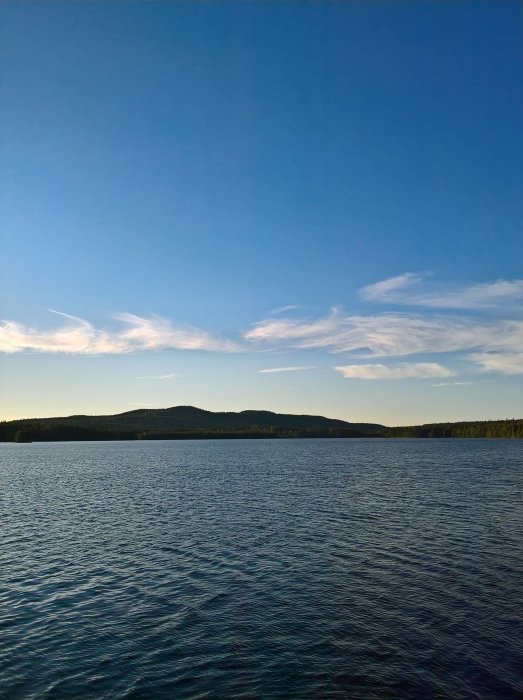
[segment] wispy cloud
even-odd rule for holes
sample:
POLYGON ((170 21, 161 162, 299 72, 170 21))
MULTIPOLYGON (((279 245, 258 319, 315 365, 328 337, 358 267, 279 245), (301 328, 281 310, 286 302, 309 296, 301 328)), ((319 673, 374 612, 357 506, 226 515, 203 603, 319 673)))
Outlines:
POLYGON ((437 383, 430 385, 433 387, 438 387, 459 386, 468 386, 474 384, 474 382, 466 381, 456 381, 454 382, 445 382, 437 383))
POLYGON ((146 318, 127 313, 122 313, 115 316, 128 327, 113 336, 117 341, 117 348, 119 343, 123 343, 128 350, 175 349, 217 351, 231 352, 238 349, 236 344, 229 340, 223 340, 215 337, 205 331, 191 327, 175 327, 167 320, 157 316, 146 318))
POLYGON ((342 373, 345 378, 354 379, 374 380, 385 379, 405 379, 409 378, 422 379, 440 377, 447 377, 454 376, 456 373, 444 367, 437 363, 404 363, 394 366, 387 366, 383 364, 358 364, 339 366, 333 368, 342 373))
MULTIPOLYGON (((370 315, 351 315, 334 306, 327 314, 317 317, 279 315, 260 320, 244 333, 240 341, 219 337, 202 329, 175 324, 159 316, 143 316, 127 313, 118 314, 108 327, 98 328, 85 319, 57 311, 52 313, 59 318, 58 325, 44 329, 9 320, 0 322, 0 353, 62 353, 94 356, 174 349, 222 352, 292 350, 323 350, 330 353, 342 353, 351 357, 340 363, 340 372, 348 368, 349 377, 367 371, 375 377, 401 377, 403 372, 423 372, 422 366, 442 366, 430 362, 402 365, 375 365, 354 364, 354 360, 365 361, 425 355, 433 356, 448 353, 460 353, 469 364, 468 371, 523 374, 523 321, 513 317, 503 320, 495 316, 445 312, 424 311, 401 313, 397 311, 370 315)), ((409 293, 423 279, 422 275, 408 273, 365 288, 366 299, 390 299, 395 295, 409 293)), ((516 297, 520 286, 518 280, 469 287, 468 299, 516 297)), ((260 373, 300 371, 314 369, 305 362, 299 365, 263 368, 260 373)), ((175 372, 143 379, 171 380, 178 377, 175 372)))
POLYGON ((267 313, 274 314, 278 314, 283 313, 289 311, 295 310, 299 308, 299 306, 297 305, 289 304, 291 305, 287 305, 279 307, 274 309, 267 313))
POLYGON ((138 377, 138 379, 151 380, 170 380, 179 378, 184 375, 181 375, 176 373, 173 373, 169 374, 153 376, 144 376, 138 377))
POLYGON ((315 366, 289 366, 285 367, 271 368, 262 369, 257 372, 261 373, 273 373, 284 372, 301 371, 315 369, 315 366))
POLYGON ((465 286, 436 284, 421 286, 429 275, 425 273, 406 273, 364 287, 358 292, 361 298, 368 301, 400 305, 425 306, 435 308, 464 309, 488 309, 517 303, 523 301, 523 280, 498 280, 494 282, 465 286))
POLYGON ((443 316, 427 317, 405 314, 386 314, 374 316, 350 316, 342 314, 339 310, 334 310, 328 315, 319 319, 268 319, 260 322, 244 335, 246 340, 266 346, 301 348, 324 348, 335 353, 361 353, 370 357, 384 357, 405 356, 423 353, 442 353, 472 350, 512 350, 523 346, 523 322, 487 320, 481 323, 472 318, 443 316))
POLYGON ((338 327, 338 310, 333 307, 329 316, 313 321, 286 318, 280 319, 274 319, 272 318, 258 322, 253 328, 245 333, 245 339, 251 341, 259 341, 263 342, 268 341, 292 341, 305 342, 309 339, 316 338, 330 334, 334 328, 338 327))
POLYGON ((126 313, 120 314, 116 317, 124 326, 114 330, 98 329, 84 319, 53 311, 66 319, 66 323, 51 330, 41 330, 12 321, 4 321, 0 323, 0 352, 10 353, 28 351, 93 355, 100 354, 121 354, 136 351, 171 349, 231 352, 238 349, 237 344, 229 340, 223 340, 199 329, 188 327, 177 327, 161 317, 155 316, 148 318, 126 313))
POLYGON ((422 281, 425 275, 421 273, 412 273, 408 272, 403 274, 386 279, 370 285, 365 286, 359 290, 359 294, 362 299, 369 301, 375 301, 388 303, 392 301, 396 301, 400 295, 404 293, 406 289, 410 288, 422 281))
POLYGON ((523 374, 523 352, 481 352, 469 355, 469 358, 478 365, 483 372, 495 372, 508 375, 512 375, 523 374))

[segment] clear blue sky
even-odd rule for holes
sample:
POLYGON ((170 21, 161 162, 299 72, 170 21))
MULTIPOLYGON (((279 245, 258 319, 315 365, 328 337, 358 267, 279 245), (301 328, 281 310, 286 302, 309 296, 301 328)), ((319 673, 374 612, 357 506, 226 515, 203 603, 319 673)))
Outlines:
POLYGON ((1 344, 2 418, 126 411, 139 406, 196 405, 214 410, 268 409, 394 423, 523 416, 523 244, 523 10, 519 2, 5 2, 0 9, 1 29, 1 344))

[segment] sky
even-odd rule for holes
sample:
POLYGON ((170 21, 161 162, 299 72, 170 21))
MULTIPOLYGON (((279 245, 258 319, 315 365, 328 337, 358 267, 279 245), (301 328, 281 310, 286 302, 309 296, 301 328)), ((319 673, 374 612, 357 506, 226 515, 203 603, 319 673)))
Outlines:
POLYGON ((400 2, 160 2, 7 2, 1 4, 0 106, 0 344, 1 418, 124 412, 140 407, 192 405, 211 410, 266 409, 396 425, 523 416, 523 10, 519 1, 400 2))

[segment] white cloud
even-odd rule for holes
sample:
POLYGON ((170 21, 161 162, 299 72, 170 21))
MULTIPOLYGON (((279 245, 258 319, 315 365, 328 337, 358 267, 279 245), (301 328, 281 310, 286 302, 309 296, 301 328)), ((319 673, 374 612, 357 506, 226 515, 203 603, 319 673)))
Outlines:
POLYGON ((283 313, 288 311, 295 310, 299 308, 299 306, 297 305, 289 304, 291 305, 287 305, 279 307, 274 309, 269 312, 271 314, 276 314, 283 313))
POLYGON ((176 379, 184 375, 182 375, 175 373, 170 373, 172 374, 168 374, 156 376, 144 376, 138 377, 138 379, 153 380, 169 380, 176 379))
POLYGON ((54 311, 68 320, 63 326, 54 329, 42 331, 13 321, 4 321, 0 323, 0 352, 11 353, 26 351, 95 355, 100 354, 121 354, 136 351, 170 349, 201 350, 231 352, 238 349, 237 345, 231 341, 217 338, 204 331, 189 327, 175 327, 168 321, 159 317, 146 318, 130 314, 118 314, 117 319, 124 323, 124 327, 116 330, 98 330, 86 320, 54 311))
POLYGON ((353 378, 369 380, 388 379, 397 379, 416 378, 421 379, 439 377, 447 377, 454 376, 456 373, 444 367, 437 363, 405 363, 395 366, 388 366, 381 364, 355 364, 335 367, 334 369, 342 373, 345 378, 353 378))
POLYGON ((146 318, 127 313, 121 313, 115 317, 128 325, 127 329, 119 332, 115 337, 129 350, 145 350, 168 349, 230 351, 238 349, 232 342, 216 338, 204 331, 190 327, 173 327, 169 321, 157 316, 146 318))
POLYGON ((330 333, 337 327, 338 323, 337 319, 338 311, 334 308, 329 316, 319 320, 311 322, 286 318, 280 319, 272 319, 264 320, 256 324, 251 330, 246 332, 244 336, 246 340, 255 341, 297 341, 324 336, 330 333))
POLYGON ((75 324, 71 323, 51 331, 41 331, 13 321, 3 321, 0 327, 0 351, 7 353, 12 353, 27 350, 39 352, 48 352, 79 353, 86 354, 98 352, 100 347, 105 345, 107 341, 105 334, 98 332, 87 322, 83 321, 75 324))
POLYGON ((481 352, 469 355, 469 359, 479 365, 482 372, 495 372, 508 375, 512 375, 523 374, 523 352, 481 352))
POLYGON ((371 357, 405 356, 422 353, 440 353, 477 350, 511 350, 523 346, 523 322, 487 320, 480 323, 470 318, 441 316, 431 317, 403 314, 387 314, 372 316, 347 316, 334 309, 329 315, 316 320, 302 319, 268 319, 260 322, 244 335, 246 340, 267 346, 299 348, 324 348, 332 352, 362 353, 371 357))
POLYGON ((523 300, 523 280, 500 280, 490 283, 485 283, 466 286, 453 286, 433 285, 430 289, 413 290, 412 287, 417 287, 429 275, 420 273, 406 273, 363 287, 359 292, 360 297, 368 301, 392 304, 422 306, 437 308, 468 309, 487 309, 516 303, 523 300))
POLYGON ((364 287, 359 290, 359 295, 364 299, 370 301, 377 301, 382 302, 397 301, 398 293, 419 283, 425 276, 420 273, 412 273, 408 272, 364 287))
MULTIPOLYGON (((369 371, 376 376, 378 365, 348 364, 356 360, 407 357, 426 354, 432 356, 445 353, 465 353, 471 371, 523 374, 523 321, 484 317, 479 320, 469 315, 396 313, 369 315, 348 315, 339 308, 334 308, 328 313, 318 318, 274 317, 261 320, 245 333, 241 344, 190 326, 178 326, 159 316, 144 317, 127 313, 119 314, 110 328, 98 328, 84 319, 54 311, 60 318, 58 325, 50 329, 43 329, 8 320, 0 323, 0 352, 9 353, 25 352, 78 354, 92 356, 173 349, 184 350, 201 350, 218 352, 284 350, 322 350, 332 353, 346 353, 353 359, 339 363, 354 372, 363 372, 365 367, 375 367, 369 371)), ((389 281, 388 292, 382 288, 380 294, 391 294, 416 283, 413 275, 389 281)), ((263 368, 260 373, 299 371, 314 369, 303 361, 303 365, 263 368)), ((400 377, 406 366, 385 367, 385 375, 400 377)), ((163 380, 176 379, 175 372, 148 378, 163 380)), ((424 371, 419 367, 440 366, 433 363, 418 363, 418 372, 424 371)))
POLYGON ((284 367, 272 368, 262 369, 257 372, 261 373, 276 373, 280 372, 299 371, 308 370, 316 368, 313 366, 287 366, 289 367, 284 367))
POLYGON ((437 383, 430 385, 433 387, 438 387, 459 386, 468 386, 474 384, 474 382, 466 381, 457 381, 455 382, 445 382, 437 383))

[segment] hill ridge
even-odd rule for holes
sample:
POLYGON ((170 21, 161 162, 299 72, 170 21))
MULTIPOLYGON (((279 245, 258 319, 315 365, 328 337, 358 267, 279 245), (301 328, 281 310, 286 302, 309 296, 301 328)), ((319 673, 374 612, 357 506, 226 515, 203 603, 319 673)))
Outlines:
POLYGON ((31 418, 0 422, 0 442, 96 440, 178 439, 227 438, 352 437, 494 437, 523 438, 523 419, 424 424, 415 426, 387 427, 376 423, 355 423, 317 415, 276 413, 272 411, 249 409, 238 412, 214 412, 192 406, 183 405, 164 408, 141 408, 117 414, 103 415, 91 415, 77 414, 65 417, 31 418))

